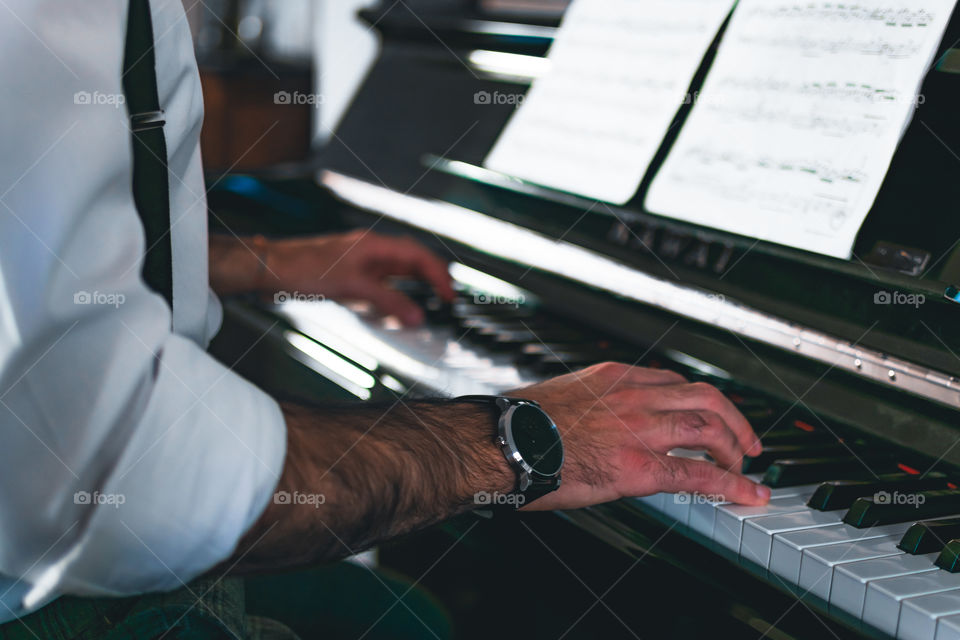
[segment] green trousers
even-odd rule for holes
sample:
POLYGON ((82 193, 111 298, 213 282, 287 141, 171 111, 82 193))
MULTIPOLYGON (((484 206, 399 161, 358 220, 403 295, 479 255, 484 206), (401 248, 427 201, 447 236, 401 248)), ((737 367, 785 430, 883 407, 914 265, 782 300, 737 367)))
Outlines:
POLYGON ((356 640, 362 637, 369 640, 434 638, 445 640, 452 637, 451 623, 441 607, 428 595, 398 576, 344 562, 311 570, 251 578, 198 579, 178 591, 127 598, 92 598, 62 597, 30 615, 0 626, 0 640, 227 640, 356 640))

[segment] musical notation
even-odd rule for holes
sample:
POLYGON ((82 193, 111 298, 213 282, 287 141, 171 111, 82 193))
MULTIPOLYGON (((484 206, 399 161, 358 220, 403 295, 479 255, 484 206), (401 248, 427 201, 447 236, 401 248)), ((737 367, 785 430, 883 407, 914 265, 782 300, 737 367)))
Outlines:
MULTIPOLYGON (((694 173, 678 179, 678 185, 688 188, 693 187, 716 198, 736 202, 741 206, 754 208, 761 216, 754 229, 771 228, 784 224, 796 225, 796 217, 800 216, 806 233, 823 236, 840 229, 848 222, 850 213, 847 204, 842 198, 837 200, 815 194, 792 193, 754 183, 717 182, 710 179, 710 175, 694 173)), ((716 216, 711 216, 709 211, 702 224, 713 226, 722 221, 716 216)))
POLYGON ((750 9, 749 16, 767 19, 799 19, 823 21, 841 21, 846 23, 869 22, 889 27, 918 28, 928 27, 935 20, 935 16, 925 9, 905 7, 900 8, 880 7, 869 7, 859 4, 840 4, 833 2, 825 2, 820 4, 810 3, 805 5, 785 4, 778 6, 758 6, 750 9))
POLYGON ((719 80, 718 86, 728 89, 774 94, 791 94, 801 97, 814 97, 839 102, 867 103, 878 102, 890 102, 904 99, 904 94, 891 86, 878 86, 856 81, 822 81, 797 82, 792 79, 777 77, 755 77, 747 78, 730 76, 719 80))
POLYGON ((517 109, 484 164, 491 169, 543 185, 622 205, 633 196, 679 108, 692 99, 686 94, 691 79, 733 5, 732 0, 577 0, 569 7, 549 55, 552 71, 535 81, 521 107, 517 109))
POLYGON ((860 0, 856 4, 771 2, 767 0, 739 0, 698 101, 652 185, 645 204, 653 212, 836 257, 848 258, 857 234, 877 195, 899 142, 920 100, 919 88, 933 60, 956 0, 923 0, 898 6, 882 0, 860 0))
POLYGON ((851 116, 845 115, 827 115, 814 112, 798 113, 780 108, 766 108, 760 104, 745 106, 721 106, 715 105, 711 107, 716 115, 721 118, 760 125, 777 124, 817 134, 844 138, 866 134, 881 135, 886 123, 882 118, 866 116, 861 114, 851 116))
POLYGON ((744 35, 740 39, 744 45, 801 52, 805 56, 824 56, 845 53, 852 53, 867 56, 879 56, 893 58, 906 58, 917 54, 922 46, 919 40, 910 40, 901 42, 881 37, 870 38, 840 37, 835 38, 825 37, 814 37, 807 35, 797 35, 784 38, 773 35, 744 35))
POLYGON ((792 172, 825 183, 843 182, 856 184, 864 182, 868 177, 861 169, 852 167, 842 168, 822 159, 813 157, 778 157, 767 155, 759 155, 730 150, 719 151, 707 148, 697 147, 687 150, 687 157, 690 162, 705 166, 725 165, 730 169, 746 173, 754 169, 777 172, 792 172))

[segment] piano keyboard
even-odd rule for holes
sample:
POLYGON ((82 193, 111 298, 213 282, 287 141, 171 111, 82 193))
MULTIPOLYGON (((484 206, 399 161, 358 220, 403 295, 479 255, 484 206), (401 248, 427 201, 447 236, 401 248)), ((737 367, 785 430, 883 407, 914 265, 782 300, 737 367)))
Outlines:
MULTIPOLYGON (((707 380, 725 391, 751 421, 765 445, 763 454, 744 463, 745 474, 772 487, 771 503, 760 508, 731 504, 716 496, 658 494, 632 500, 640 509, 766 580, 871 633, 900 638, 960 640, 960 572, 960 521, 960 490, 941 474, 922 474, 898 460, 898 451, 856 436, 840 438, 812 417, 783 417, 783 406, 738 387, 721 372, 682 354, 645 354, 635 346, 588 336, 592 333, 537 310, 533 304, 491 302, 498 297, 465 293, 452 305, 443 305, 428 292, 413 286, 405 291, 427 307, 428 326, 411 330, 357 313, 332 302, 283 304, 273 309, 304 334, 399 394, 415 388, 433 394, 498 393, 608 360, 673 368, 691 379, 707 380)), ((460 268, 456 273, 469 276, 471 270, 460 268)), ((675 455, 703 455, 677 451, 675 455)))
POLYGON ((774 488, 769 506, 746 507, 694 496, 657 495, 635 499, 643 508, 688 533, 691 537, 797 595, 819 603, 835 615, 896 638, 960 639, 960 575, 956 551, 947 548, 951 538, 960 534, 960 494, 946 478, 903 473, 886 475, 882 481, 829 481, 821 484, 774 488), (839 487, 847 499, 825 505, 817 497, 839 487))

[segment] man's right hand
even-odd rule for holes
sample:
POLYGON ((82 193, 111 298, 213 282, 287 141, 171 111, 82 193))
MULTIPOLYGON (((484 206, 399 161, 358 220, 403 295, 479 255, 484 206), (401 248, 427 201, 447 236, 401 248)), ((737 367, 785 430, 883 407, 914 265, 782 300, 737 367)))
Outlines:
MULTIPOLYGON (((242 540, 228 566, 235 571, 257 571, 333 560, 478 507, 479 492, 511 492, 517 479, 495 441, 497 412, 469 402, 413 400, 380 404, 307 407, 284 405, 288 434, 287 458, 275 498, 242 540), (276 496, 287 494, 316 500, 278 500, 276 496)), ((737 473, 744 455, 760 453, 759 442, 747 421, 717 389, 702 383, 691 384, 676 373, 604 363, 508 394, 538 401, 557 424, 563 437, 565 460, 560 489, 524 507, 532 510, 571 509, 626 497, 683 491, 719 495, 735 503, 766 504, 770 491, 737 473), (708 451, 717 464, 666 455, 675 447, 708 451)))
POLYGON ((628 497, 644 496, 660 492, 694 492, 723 496, 727 501, 758 506, 769 501, 769 489, 748 479, 739 473, 744 455, 758 455, 761 450, 760 442, 747 420, 721 392, 706 383, 689 383, 676 372, 605 363, 507 394, 539 402, 556 423, 564 440, 565 458, 561 489, 528 505, 529 510, 571 509, 628 497), (666 455, 675 447, 707 451, 717 463, 666 455))

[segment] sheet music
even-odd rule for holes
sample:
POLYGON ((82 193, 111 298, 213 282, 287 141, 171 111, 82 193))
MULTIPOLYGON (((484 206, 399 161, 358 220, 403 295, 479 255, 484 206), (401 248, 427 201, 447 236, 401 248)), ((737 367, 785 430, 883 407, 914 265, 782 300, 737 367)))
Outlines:
POLYGON ((733 4, 733 0, 575 0, 568 9, 549 55, 552 67, 544 77, 537 79, 485 162, 488 168, 543 185, 618 204, 625 203, 634 195, 675 114, 686 99, 691 80, 733 4))
POLYGON ((648 194, 645 206, 652 212, 838 258, 849 258, 858 232, 876 198, 898 144, 923 96, 918 96, 922 81, 934 58, 956 0, 923 0, 897 5, 885 0, 860 0, 854 3, 741 0, 736 8, 697 103, 648 194))

